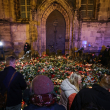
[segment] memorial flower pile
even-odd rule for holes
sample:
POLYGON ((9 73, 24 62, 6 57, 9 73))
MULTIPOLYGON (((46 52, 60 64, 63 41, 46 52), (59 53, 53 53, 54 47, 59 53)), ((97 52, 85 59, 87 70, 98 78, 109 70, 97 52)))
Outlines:
MULTIPOLYGON (((53 82, 54 84, 54 91, 55 91, 57 95, 57 99, 59 100, 60 96, 60 85, 64 79, 69 78, 73 71, 73 73, 77 71, 81 74, 83 78, 82 79, 82 83, 83 87, 87 87, 91 88, 91 86, 95 83, 99 84, 100 80, 103 75, 105 75, 109 74, 109 69, 107 69, 100 66, 102 65, 96 64, 83 64, 78 61, 71 60, 67 58, 64 56, 55 57, 49 56, 41 56, 43 57, 31 58, 25 59, 25 57, 20 59, 16 60, 16 70, 20 72, 24 77, 26 81, 31 83, 32 80, 35 76, 40 74, 48 76, 53 82)), ((1 62, 0 65, 0 71, 2 71, 5 67, 5 62, 1 62)), ((25 105, 23 101, 22 103, 23 107, 25 105)))
MULTIPOLYGON (((27 60, 21 59, 16 60, 16 70, 23 74, 24 77, 26 81, 31 82, 34 77, 39 74, 45 75, 49 77, 53 81, 54 85, 60 85, 62 81, 70 76, 72 72, 78 71, 83 77, 82 79, 82 83, 84 87, 88 87, 94 84, 95 83, 99 83, 100 79, 100 77, 106 74, 109 74, 109 70, 104 68, 99 65, 93 64, 95 65, 89 64, 85 64, 85 65, 77 61, 72 60, 68 59, 64 56, 55 57, 49 56, 41 56, 43 57, 32 58, 27 60)), ((3 70, 5 66, 5 62, 2 62, 0 65, 0 70, 3 70)), ((58 92, 57 90, 56 92, 58 92)))

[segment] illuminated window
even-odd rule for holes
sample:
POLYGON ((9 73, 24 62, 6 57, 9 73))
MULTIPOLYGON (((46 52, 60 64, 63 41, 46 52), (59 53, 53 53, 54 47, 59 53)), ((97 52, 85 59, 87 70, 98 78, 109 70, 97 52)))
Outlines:
POLYGON ((30 0, 20 0, 20 6, 21 18, 28 18, 29 20, 30 16, 30 0))
POLYGON ((94 18, 95 16, 95 0, 81 0, 81 14, 82 18, 94 18))

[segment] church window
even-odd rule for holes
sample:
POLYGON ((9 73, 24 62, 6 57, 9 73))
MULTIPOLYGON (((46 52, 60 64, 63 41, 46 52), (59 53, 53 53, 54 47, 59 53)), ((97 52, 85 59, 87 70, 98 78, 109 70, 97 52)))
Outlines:
POLYGON ((25 18, 29 19, 30 17, 30 0, 20 0, 20 8, 21 14, 21 18, 25 18))
POLYGON ((88 19, 96 17, 95 16, 95 0, 81 0, 81 14, 82 18, 87 18, 88 19))
POLYGON ((16 21, 23 21, 21 20, 25 21, 29 21, 30 15, 30 0, 14 0, 15 6, 15 11, 16 21))

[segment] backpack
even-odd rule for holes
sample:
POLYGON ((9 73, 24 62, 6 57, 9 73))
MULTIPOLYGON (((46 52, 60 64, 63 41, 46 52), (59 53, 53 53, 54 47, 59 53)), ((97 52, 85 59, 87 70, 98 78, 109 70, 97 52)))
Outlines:
MULTIPOLYGON (((6 108, 6 102, 7 102, 7 90, 8 90, 8 88, 6 88, 5 90, 3 90, 0 88, 0 108, 6 108), (4 91, 4 92, 3 92, 4 91)), ((9 82, 8 87, 9 87, 10 84, 16 72, 16 70, 12 76, 9 82)))

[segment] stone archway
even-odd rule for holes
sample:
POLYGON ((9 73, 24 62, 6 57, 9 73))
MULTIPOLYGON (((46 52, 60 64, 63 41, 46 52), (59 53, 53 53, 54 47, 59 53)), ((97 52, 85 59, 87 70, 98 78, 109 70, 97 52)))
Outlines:
POLYGON ((54 5, 54 2, 50 4, 46 9, 46 6, 43 10, 39 9, 37 13, 37 21, 41 23, 40 24, 37 29, 38 29, 38 40, 39 38, 38 43, 39 46, 40 44, 39 54, 41 55, 46 53, 46 21, 51 12, 55 11, 53 10, 58 10, 63 16, 65 20, 66 24, 66 28, 65 41, 65 54, 68 54, 70 49, 70 47, 72 36, 72 28, 73 24, 71 23, 73 23, 72 18, 74 18, 69 16, 73 16, 71 10, 70 10, 67 12, 62 5, 59 4, 61 3, 55 3, 54 5))

